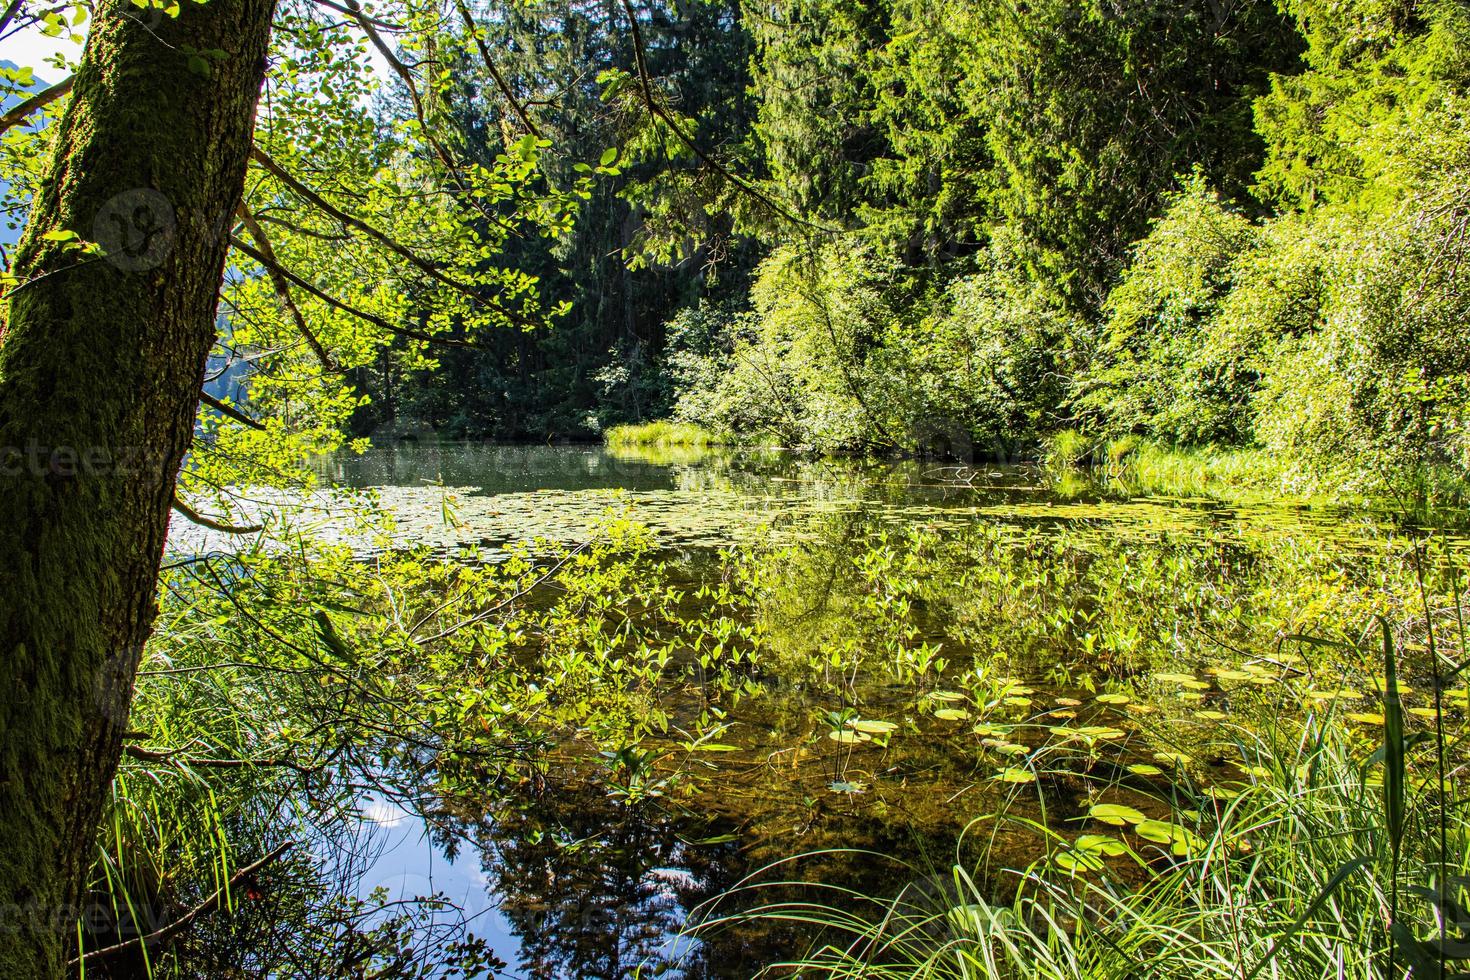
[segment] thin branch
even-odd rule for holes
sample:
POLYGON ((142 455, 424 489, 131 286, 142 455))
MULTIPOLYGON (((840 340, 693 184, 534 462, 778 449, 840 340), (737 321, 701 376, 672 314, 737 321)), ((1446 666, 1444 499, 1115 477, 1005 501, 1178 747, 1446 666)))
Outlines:
POLYGON ((222 886, 202 902, 172 922, 148 935, 135 938, 115 945, 94 950, 69 961, 68 966, 73 967, 90 964, 136 948, 167 941, 186 929, 198 918, 214 910, 229 892, 247 878, 278 859, 295 846, 295 842, 289 841, 278 846, 257 861, 240 869, 222 886))
POLYGON ((360 22, 364 20, 381 29, 396 32, 405 32, 409 29, 403 25, 368 16, 359 9, 355 11, 330 0, 311 0, 316 4, 351 16, 360 22))
POLYGON ((269 262, 266 267, 278 300, 290 316, 298 331, 326 370, 333 373, 338 370, 333 359, 309 326, 299 308, 291 297, 289 285, 280 272, 278 263, 268 238, 242 200, 238 210, 246 229, 269 262))
POLYGON ((464 199, 488 217, 490 213, 477 200, 471 187, 460 177, 457 165, 446 147, 435 137, 427 119, 427 113, 411 70, 397 56, 382 38, 371 19, 363 12, 358 0, 344 0, 345 5, 378 52, 403 82, 407 90, 424 138, 456 184, 464 199))
POLYGON ((184 755, 182 749, 155 750, 132 744, 125 744, 123 750, 128 757, 147 762, 166 762, 186 767, 230 769, 237 768, 286 768, 303 775, 314 775, 319 769, 306 766, 291 760, 274 758, 262 759, 209 758, 184 755))
POLYGON ((259 421, 245 414, 222 400, 217 399, 205 392, 201 391, 200 396, 200 401, 216 411, 250 428, 260 431, 265 431, 267 427, 259 421))
POLYGON ((439 337, 416 330, 395 325, 374 314, 353 307, 331 296, 293 272, 273 262, 261 253, 236 237, 232 237, 230 242, 233 246, 265 267, 273 268, 289 282, 330 306, 340 311, 372 324, 387 332, 423 342, 427 344, 472 349, 482 349, 477 345, 461 340, 439 337))
POLYGON ((525 107, 518 101, 506 80, 499 71, 492 57, 482 32, 476 23, 466 0, 455 0, 460 15, 475 42, 483 61, 494 82, 513 111, 532 135, 541 138, 541 133, 530 117, 525 107))
POLYGON ((336 234, 312 230, 262 211, 257 211, 255 215, 258 221, 276 225, 296 234, 328 242, 344 242, 350 239, 346 234, 336 234))
POLYGON ((813 222, 793 212, 733 172, 705 152, 658 100, 654 95, 652 82, 647 66, 641 28, 630 0, 622 0, 622 5, 629 18, 633 39, 635 61, 644 103, 651 114, 664 122, 678 139, 705 164, 713 169, 742 192, 786 220, 829 234, 837 230, 813 222))
POLYGON ((230 534, 253 534, 263 530, 263 525, 252 525, 244 526, 232 525, 203 516, 182 502, 176 495, 172 503, 172 508, 193 523, 217 531, 230 534))
POLYGON ((19 14, 21 9, 23 0, 11 0, 0 17, 0 35, 3 35, 6 30, 19 14))
MULTIPOLYGON (((288 172, 263 150, 258 147, 252 151, 252 158, 288 188, 345 225, 357 229, 383 245, 429 276, 478 302, 483 298, 473 285, 462 282, 446 274, 435 264, 423 258, 385 233, 365 221, 338 208, 288 172)), ((532 320, 498 306, 497 310, 506 314, 508 318, 523 325, 530 325, 532 320)))
POLYGON ((70 92, 74 82, 74 75, 37 93, 19 104, 0 117, 0 134, 23 121, 28 116, 70 92))

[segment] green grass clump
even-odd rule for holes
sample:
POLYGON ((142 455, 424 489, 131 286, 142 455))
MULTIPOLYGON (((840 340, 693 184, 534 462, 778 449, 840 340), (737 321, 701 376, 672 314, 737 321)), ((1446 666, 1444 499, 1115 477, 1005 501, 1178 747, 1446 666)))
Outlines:
POLYGON ((1107 439, 1065 429, 1047 438, 1042 455, 1043 464, 1061 480, 1069 473, 1084 471, 1088 476, 1130 493, 1207 496, 1227 500, 1262 496, 1306 497, 1310 488, 1299 485, 1272 455, 1261 449, 1202 447, 1179 448, 1152 442, 1131 434, 1107 439))
POLYGON ((1218 449, 1212 448, 1178 449, 1140 441, 1137 437, 1123 437, 1108 444, 1107 451, 1109 475, 1147 492, 1186 493, 1215 496, 1264 493, 1281 493, 1287 491, 1280 468, 1267 452, 1255 449, 1218 449))
POLYGON ((1082 468, 1090 464, 1098 445, 1098 440, 1073 429, 1064 429, 1050 435, 1044 440, 1041 456, 1043 464, 1050 468, 1061 470, 1082 468))
POLYGON ((605 443, 610 448, 651 447, 689 447, 698 448, 724 444, 726 440, 705 428, 693 424, 665 420, 634 425, 625 425, 609 428, 605 433, 605 443))

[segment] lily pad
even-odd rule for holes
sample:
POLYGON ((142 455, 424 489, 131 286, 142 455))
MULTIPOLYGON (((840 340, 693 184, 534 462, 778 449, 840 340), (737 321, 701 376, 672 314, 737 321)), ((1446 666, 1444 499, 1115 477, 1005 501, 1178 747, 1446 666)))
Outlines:
POLYGON ((1083 873, 1101 871, 1104 867, 1104 863, 1098 855, 1090 852, 1079 850, 1061 851, 1054 856, 1054 861, 1057 866, 1069 872, 1083 873))
POLYGON ((1089 816, 1099 821, 1117 826, 1136 824, 1147 819, 1145 814, 1134 808, 1118 804, 1097 804, 1088 809, 1089 816))
POLYGON ((896 731, 899 726, 895 723, 887 721, 864 719, 860 719, 847 722, 850 728, 861 733, 872 735, 886 735, 896 731))
POLYGON ((994 778, 999 781, 1015 784, 1024 784, 1036 782, 1035 774, 1025 769, 1012 767, 999 772, 994 778))
POLYGON ((1074 846, 1079 850, 1109 856, 1120 856, 1128 852, 1128 846, 1110 835, 1091 834, 1084 834, 1077 839, 1074 846))

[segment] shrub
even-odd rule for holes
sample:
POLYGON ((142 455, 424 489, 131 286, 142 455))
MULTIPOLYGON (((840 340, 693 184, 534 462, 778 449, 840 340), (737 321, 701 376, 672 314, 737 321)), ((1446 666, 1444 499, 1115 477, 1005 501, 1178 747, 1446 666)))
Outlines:
POLYGON ((1108 433, 1139 432, 1182 443, 1243 442, 1250 438, 1250 400, 1258 375, 1253 342, 1237 347, 1221 344, 1215 334, 1216 312, 1230 290, 1234 259, 1253 244, 1259 232, 1247 218, 1223 204, 1197 173, 1176 193, 1148 236, 1134 247, 1133 261, 1104 304, 1106 317, 1095 365, 1076 381, 1073 404, 1081 416, 1108 433))

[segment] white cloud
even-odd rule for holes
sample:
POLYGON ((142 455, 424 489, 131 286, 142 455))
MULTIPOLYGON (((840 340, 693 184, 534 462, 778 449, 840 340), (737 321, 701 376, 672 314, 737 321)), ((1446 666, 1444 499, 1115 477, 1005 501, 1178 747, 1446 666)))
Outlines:
POLYGON ((399 826, 410 816, 406 811, 387 800, 377 799, 366 804, 362 810, 362 816, 364 820, 385 828, 393 828, 399 826))
POLYGON ((18 66, 34 68, 37 76, 51 81, 58 71, 46 62, 47 58, 63 52, 72 61, 80 57, 82 46, 64 37, 49 37, 36 26, 29 26, 6 38, 0 45, 0 60, 15 62, 18 66))

